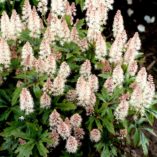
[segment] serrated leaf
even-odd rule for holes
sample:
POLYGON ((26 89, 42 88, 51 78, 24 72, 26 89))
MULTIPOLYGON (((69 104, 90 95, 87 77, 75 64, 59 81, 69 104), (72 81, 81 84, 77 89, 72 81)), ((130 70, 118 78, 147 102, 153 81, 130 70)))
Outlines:
POLYGON ((74 103, 70 102, 62 102, 64 103, 58 104, 56 106, 57 108, 64 111, 75 110, 76 109, 76 105, 74 103))
POLYGON ((104 119, 103 122, 104 125, 110 133, 115 134, 114 126, 112 122, 110 122, 106 119, 104 119))
POLYGON ((102 130, 102 126, 101 122, 97 119, 95 119, 95 121, 96 125, 99 130, 102 130))
POLYGON ((15 153, 19 154, 16 156, 18 157, 30 157, 32 155, 32 151, 35 144, 33 141, 30 141, 25 144, 21 145, 16 149, 15 153))
POLYGON ((9 110, 8 108, 6 111, 0 114, 0 121, 7 120, 7 119, 9 116, 11 112, 10 108, 9 110))
POLYGON ((89 118, 89 119, 86 123, 88 130, 91 131, 93 127, 94 119, 94 117, 92 116, 90 117, 89 118))
POLYGON ((36 144, 38 150, 40 155, 43 157, 47 157, 48 150, 47 149, 43 144, 44 143, 40 142, 36 144))
POLYGON ((14 105, 16 104, 21 92, 22 88, 16 88, 12 96, 12 99, 11 104, 14 105))

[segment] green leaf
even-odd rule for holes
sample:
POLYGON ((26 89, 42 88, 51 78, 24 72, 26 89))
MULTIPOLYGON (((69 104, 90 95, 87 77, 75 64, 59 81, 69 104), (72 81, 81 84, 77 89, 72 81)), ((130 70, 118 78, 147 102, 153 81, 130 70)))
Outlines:
POLYGON ((10 95, 8 95, 8 93, 4 90, 0 89, 0 97, 3 98, 9 102, 10 102, 10 95))
POLYGON ((100 121, 101 120, 95 119, 95 121, 96 125, 99 130, 102 130, 102 125, 100 121))
POLYGON ((71 16, 66 15, 65 17, 66 23, 67 21, 68 26, 71 26, 71 16))
POLYGON ((47 157, 48 150, 47 149, 43 144, 44 143, 40 142, 36 144, 38 150, 40 155, 43 157, 47 157))
POLYGON ((117 148, 113 146, 111 148, 111 152, 113 156, 117 156, 117 148))
POLYGON ((157 118, 157 111, 153 109, 147 108, 144 109, 151 114, 156 118, 157 118))
POLYGON ((75 0, 76 4, 79 4, 81 8, 81 9, 83 12, 84 0, 75 0))
POLYGON ((108 121, 110 120, 104 119, 103 122, 103 124, 107 129, 110 133, 115 134, 115 132, 113 122, 108 121))
POLYGON ((70 102, 62 102, 64 103, 58 104, 56 106, 57 108, 64 111, 75 110, 76 109, 76 105, 74 103, 70 102))
POLYGON ((8 108, 6 111, 0 114, 0 121, 7 120, 11 112, 10 108, 9 110, 8 108))
POLYGON ((101 154, 101 157, 110 157, 111 156, 108 146, 104 146, 103 150, 101 154))
POLYGON ((144 155, 147 156, 148 154, 148 144, 149 144, 148 140, 144 134, 144 133, 141 132, 140 135, 140 144, 142 147, 144 155))
POLYGON ((156 137, 157 136, 155 132, 154 133, 153 129, 149 128, 144 128, 144 130, 148 131, 148 132, 156 137))
POLYGON ((32 151, 34 147, 35 144, 34 141, 30 141, 25 144, 21 145, 16 149, 15 153, 19 154, 16 156, 18 157, 30 157, 32 155, 32 151))
POLYGON ((133 141, 135 146, 137 146, 139 142, 140 138, 140 133, 138 129, 136 127, 135 134, 133 136, 133 141))
POLYGON ((21 92, 22 88, 16 88, 12 96, 12 99, 11 104, 14 105, 16 104, 21 92))
POLYGON ((94 120, 95 120, 93 116, 89 117, 89 119, 86 123, 88 130, 91 131, 93 127, 94 120))
POLYGON ((33 91, 36 97, 36 98, 40 98, 40 97, 42 94, 42 92, 40 88, 38 87, 40 86, 33 86, 33 91))
POLYGON ((85 24, 85 20, 83 19, 82 19, 78 21, 76 25, 77 30, 78 29, 81 29, 84 24, 85 24))

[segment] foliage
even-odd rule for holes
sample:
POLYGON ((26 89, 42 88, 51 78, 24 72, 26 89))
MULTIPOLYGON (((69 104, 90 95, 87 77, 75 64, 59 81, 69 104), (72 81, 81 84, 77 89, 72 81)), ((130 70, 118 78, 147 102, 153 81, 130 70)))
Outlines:
MULTIPOLYGON (((38 69, 42 68, 42 64, 36 68, 35 63, 29 65, 29 60, 26 64, 22 63, 23 60, 22 55, 24 52, 24 45, 29 42, 33 50, 33 56, 36 62, 40 57, 41 46, 47 27, 49 26, 48 21, 44 16, 39 19, 43 22, 43 26, 40 30, 40 36, 33 36, 27 26, 22 29, 19 36, 13 39, 3 37, 3 33, 1 29, 2 36, 0 42, 4 39, 9 46, 12 55, 11 62, 8 69, 1 63, 0 72, 1 85, 0 88, 0 108, 1 112, 0 117, 0 156, 21 157, 57 156, 66 157, 96 156, 107 157, 113 157, 125 155, 125 148, 130 147, 141 147, 145 156, 148 156, 148 150, 149 140, 146 133, 150 133, 156 136, 152 128, 153 123, 155 118, 157 118, 157 113, 155 105, 157 102, 156 95, 148 106, 144 105, 138 110, 131 106, 130 100, 134 89, 132 85, 137 82, 137 75, 131 76, 128 71, 129 66, 122 61, 120 66, 123 73, 124 81, 115 86, 112 93, 104 84, 108 79, 114 77, 114 72, 118 64, 115 62, 110 62, 109 52, 113 44, 110 42, 106 42, 107 55, 102 60, 96 57, 96 41, 87 40, 88 31, 86 28, 86 23, 85 19, 80 19, 74 24, 71 20, 71 16, 67 15, 62 17, 65 20, 70 33, 75 26, 78 33, 78 40, 69 40, 65 38, 65 34, 61 37, 56 35, 55 40, 50 42, 51 52, 55 59, 56 63, 56 71, 52 75, 52 70, 42 72, 38 69), (71 135, 76 128, 83 129, 85 134, 83 139, 78 142, 76 153, 72 152, 68 152, 69 148, 65 147, 68 137, 64 138, 60 132, 58 145, 54 146, 56 139, 52 137, 52 131, 56 131, 51 123, 51 116, 56 110, 61 117, 61 121, 58 125, 63 121, 69 128, 71 135), (74 89, 76 93, 79 78, 83 78, 89 71, 91 76, 95 75, 98 80, 98 84, 99 88, 93 92, 96 99, 92 107, 86 101, 79 101, 79 93, 72 101, 68 97, 68 92, 74 89), (60 76, 69 75, 65 80, 63 78, 51 87, 52 89, 56 85, 55 90, 46 92, 50 99, 51 104, 47 107, 42 106, 41 98, 44 92, 45 94, 44 85, 49 78, 53 83, 56 77, 60 76), (117 109, 120 103, 125 100, 130 103, 127 115, 123 118, 117 118, 117 109), (34 103, 32 112, 28 106, 23 110, 20 104, 27 104, 32 101, 27 99, 21 100, 23 89, 29 89, 34 103), (82 120, 82 124, 78 127, 74 126, 71 119, 74 114, 79 114, 82 120), (94 128, 100 131, 100 139, 96 141, 92 139, 91 133, 94 128), (63 62, 66 62, 72 72, 67 72, 64 66, 62 73, 59 74, 63 62), (57 88, 63 81, 65 81, 62 94, 57 94, 57 88), (92 70, 88 70, 88 65, 81 73, 81 68, 89 60, 92 70), (104 71, 106 64, 110 70, 104 71), (128 94, 130 98, 122 98, 128 94), (66 122, 67 118, 70 122, 66 122), (104 61, 109 61, 104 63, 104 61)), ((11 15, 11 11, 15 6, 19 6, 17 12, 21 12, 24 1, 7 1, 1 5, 0 11, 7 10, 9 15, 11 15)), ((76 4, 80 5, 83 12, 84 0, 76 0, 76 4)), ((37 6, 38 4, 36 0, 32 0, 30 4, 37 6)), ((118 114, 121 116, 125 111, 123 106, 122 111, 120 110, 118 114)), ((43 57, 48 49, 45 44, 43 57)), ((83 96, 90 91, 86 87, 83 96)), ((127 50, 126 45, 123 48, 122 53, 127 50)), ((84 77, 85 83, 90 78, 84 77)), ((115 76, 119 78, 119 70, 115 76)), ((44 61, 50 56, 46 56, 46 59, 40 59, 44 61)), ((30 54, 24 59, 29 59, 30 54)), ((100 44, 104 48, 104 42, 100 44)), ((138 62, 139 58, 134 59, 138 62)), ((62 20, 59 14, 58 18, 62 20)), ((49 66, 51 61, 47 62, 49 66)), ((92 100, 92 94, 89 101, 92 100)), ((139 104, 134 104, 138 106, 139 104)))

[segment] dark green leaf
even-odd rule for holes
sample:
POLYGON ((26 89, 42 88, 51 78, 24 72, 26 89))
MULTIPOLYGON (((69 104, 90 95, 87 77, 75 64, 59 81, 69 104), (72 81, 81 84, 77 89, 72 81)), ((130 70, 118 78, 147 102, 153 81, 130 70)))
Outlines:
POLYGON ((15 153, 19 154, 16 156, 18 157, 30 157, 32 155, 32 151, 35 144, 33 141, 30 141, 25 144, 21 145, 16 149, 15 153))
POLYGON ((70 102, 62 102, 64 103, 58 104, 56 106, 57 108, 64 111, 75 110, 76 109, 76 105, 74 103, 70 102))
POLYGON ((11 104, 14 105, 16 104, 21 92, 22 88, 16 88, 12 96, 12 99, 11 104))
POLYGON ((47 149, 43 144, 44 143, 40 142, 36 144, 38 150, 40 155, 43 157, 47 157, 48 150, 47 149))
POLYGON ((105 119, 103 120, 103 124, 107 129, 110 133, 115 134, 114 126, 112 122, 108 121, 109 120, 105 119))

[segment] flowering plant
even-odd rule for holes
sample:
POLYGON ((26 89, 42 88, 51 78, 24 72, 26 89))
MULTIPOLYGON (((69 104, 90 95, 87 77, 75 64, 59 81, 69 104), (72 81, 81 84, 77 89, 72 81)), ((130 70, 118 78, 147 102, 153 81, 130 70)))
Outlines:
POLYGON ((39 156, 106 156, 117 156, 127 154, 124 148, 141 146, 145 155, 149 153, 147 148, 149 141, 145 134, 147 132, 151 133, 156 136, 151 127, 157 114, 155 107, 156 101, 155 88, 152 76, 147 74, 146 69, 138 67, 138 62, 141 55, 139 51, 141 47, 141 42, 138 33, 128 40, 126 32, 124 28, 123 20, 120 10, 116 13, 113 24, 113 35, 114 39, 113 43, 106 41, 103 35, 103 26, 107 20, 109 10, 112 9, 113 0, 104 0, 96 1, 86 0, 82 9, 87 12, 85 19, 76 19, 76 10, 75 3, 70 3, 66 0, 52 0, 49 8, 46 0, 40 0, 37 7, 30 5, 29 0, 25 0, 23 6, 21 16, 14 9, 10 18, 4 10, 1 17, 0 28, 1 35, 0 40, 0 103, 1 112, 0 117, 1 154, 5 156, 16 156, 20 157, 39 156))

